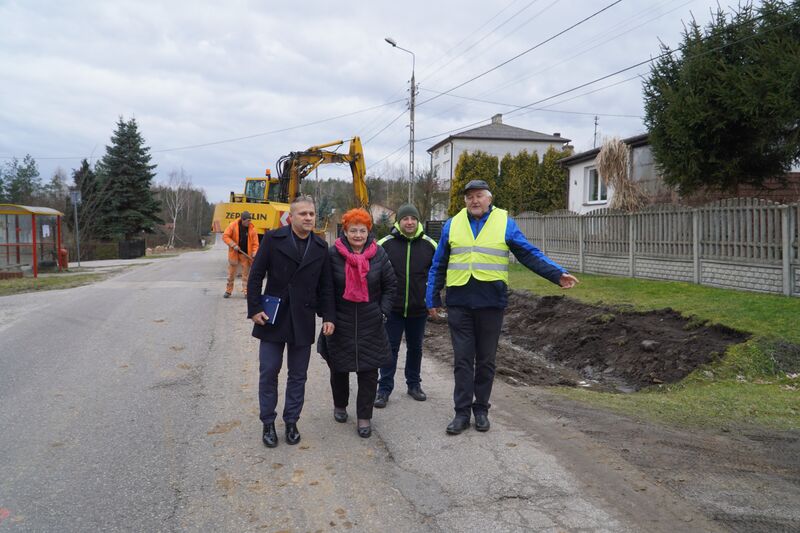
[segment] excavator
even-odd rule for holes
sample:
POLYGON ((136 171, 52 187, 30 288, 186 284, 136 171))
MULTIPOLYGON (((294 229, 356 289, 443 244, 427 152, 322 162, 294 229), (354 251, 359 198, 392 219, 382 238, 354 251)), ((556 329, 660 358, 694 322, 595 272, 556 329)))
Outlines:
POLYGON ((289 204, 299 194, 301 181, 322 164, 349 164, 352 173, 355 205, 368 209, 369 200, 366 182, 366 167, 360 138, 356 136, 347 141, 339 140, 311 147, 303 151, 293 152, 281 157, 276 164, 278 174, 277 178, 272 177, 270 169, 267 169, 264 177, 247 177, 243 194, 231 193, 229 202, 220 203, 216 205, 212 221, 212 231, 220 233, 245 210, 250 212, 260 240, 265 232, 288 224, 289 204), (349 142, 349 148, 347 153, 336 152, 345 142, 349 142))

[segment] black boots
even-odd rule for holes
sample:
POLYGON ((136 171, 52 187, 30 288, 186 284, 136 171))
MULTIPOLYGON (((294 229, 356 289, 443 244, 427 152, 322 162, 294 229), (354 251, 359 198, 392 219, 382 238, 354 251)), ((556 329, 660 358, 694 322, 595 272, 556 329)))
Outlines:
POLYGON ((268 424, 264 424, 262 439, 264 445, 270 448, 275 448, 278 444, 278 438, 275 429, 274 423, 270 423, 268 424))
POLYGON ((289 445, 294 445, 300 442, 301 436, 297 428, 296 423, 290 423, 286 422, 286 440, 289 445))
POLYGON ((447 427, 446 430, 447 434, 456 435, 461 433, 465 430, 469 428, 470 424, 470 416, 465 416, 457 415, 447 427))

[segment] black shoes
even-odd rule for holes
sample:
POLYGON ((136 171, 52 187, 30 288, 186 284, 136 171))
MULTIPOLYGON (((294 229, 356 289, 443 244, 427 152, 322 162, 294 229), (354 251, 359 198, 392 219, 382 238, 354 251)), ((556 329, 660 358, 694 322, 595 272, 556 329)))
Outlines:
POLYGON ((340 411, 336 409, 338 408, 334 408, 334 414, 333 414, 335 421, 339 423, 343 423, 347 422, 348 418, 348 413, 343 409, 340 411))
POLYGON ((422 388, 418 386, 413 388, 408 389, 408 393, 414 400, 419 401, 426 401, 427 397, 422 388))
POLYGON ((268 424, 264 424, 262 439, 264 445, 270 448, 275 448, 278 444, 278 438, 275 429, 274 423, 270 423, 268 424))
POLYGON ((388 395, 385 394, 381 392, 378 392, 374 401, 374 407, 379 408, 385 408, 388 402, 388 395))
POLYGON ((231 293, 226 291, 223 295, 223 298, 230 298, 231 294, 231 293))
POLYGON ((296 423, 290 423, 286 422, 286 440, 289 445, 294 445, 300 442, 301 436, 297 428, 296 423))
POLYGON ((452 421, 447 427, 446 430, 447 434, 454 435, 460 434, 465 430, 469 428, 470 422, 469 416, 456 416, 452 421))
POLYGON ((490 424, 487 413, 477 413, 474 415, 475 419, 475 428, 477 431, 484 432, 489 431, 490 427, 490 424))
POLYGON ((363 438, 369 438, 371 435, 371 423, 370 425, 364 426, 365 427, 359 426, 357 427, 358 435, 363 438))

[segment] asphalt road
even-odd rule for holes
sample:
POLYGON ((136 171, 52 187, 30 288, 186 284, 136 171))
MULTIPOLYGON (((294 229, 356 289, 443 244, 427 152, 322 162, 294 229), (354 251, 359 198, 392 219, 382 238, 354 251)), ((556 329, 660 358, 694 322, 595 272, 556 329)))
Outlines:
POLYGON ((0 297, 0 531, 344 531, 714 531, 716 526, 575 431, 539 412, 523 390, 498 383, 493 397, 492 430, 484 435, 471 430, 459 436, 446 436, 444 429, 452 414, 452 374, 449 367, 433 361, 423 361, 423 385, 429 396, 428 402, 414 402, 400 384, 385 410, 375 410, 373 438, 363 440, 356 435, 353 398, 347 425, 334 422, 326 366, 312 353, 300 445, 266 449, 260 441, 257 394, 257 341, 251 337, 241 292, 224 300, 225 251, 219 248, 154 261, 89 287, 0 297))

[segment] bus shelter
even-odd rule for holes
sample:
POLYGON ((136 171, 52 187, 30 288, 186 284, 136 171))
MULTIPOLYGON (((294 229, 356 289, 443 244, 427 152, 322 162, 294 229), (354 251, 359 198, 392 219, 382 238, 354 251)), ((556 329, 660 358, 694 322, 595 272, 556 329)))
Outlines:
POLYGON ((33 276, 37 278, 40 267, 47 265, 57 266, 62 270, 62 261, 59 261, 59 252, 62 247, 62 221, 63 213, 51 208, 8 204, 0 204, 0 270, 17 270, 27 266, 31 267, 33 276))

